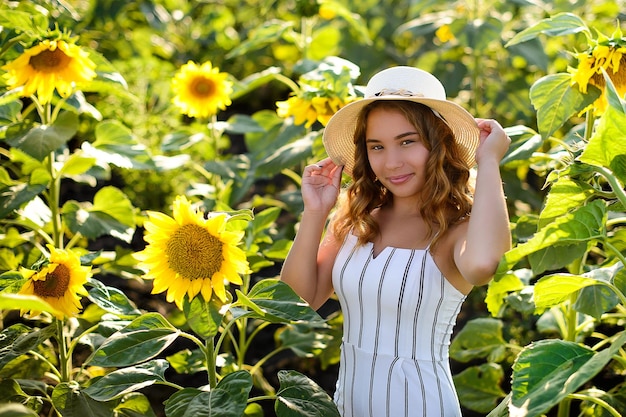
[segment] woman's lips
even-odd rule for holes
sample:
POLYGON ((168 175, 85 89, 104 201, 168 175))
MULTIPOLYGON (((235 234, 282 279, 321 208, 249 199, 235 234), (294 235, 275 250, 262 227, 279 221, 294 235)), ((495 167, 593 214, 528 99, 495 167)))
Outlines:
POLYGON ((389 182, 395 185, 403 184, 404 183, 408 181, 412 176, 412 174, 407 174, 405 175, 401 175, 389 177, 387 178, 389 182))

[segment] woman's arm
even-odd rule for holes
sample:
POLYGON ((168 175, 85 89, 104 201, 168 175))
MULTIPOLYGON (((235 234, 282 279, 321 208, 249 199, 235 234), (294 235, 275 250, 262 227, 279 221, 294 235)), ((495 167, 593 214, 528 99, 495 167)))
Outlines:
POLYGON ((329 214, 338 198, 341 179, 341 167, 336 166, 329 158, 316 165, 307 166, 303 172, 302 185, 302 193, 304 204, 304 209, 295 239, 282 268, 280 279, 292 287, 294 291, 309 303, 313 309, 318 309, 333 293, 331 274, 334 259, 339 249, 339 244, 330 233, 325 236, 324 240, 320 243, 329 214))
POLYGON ((465 232, 457 241, 454 251, 455 262, 459 271, 468 282, 473 285, 484 285, 491 280, 504 253, 511 248, 511 237, 508 212, 499 168, 500 162, 510 144, 510 139, 499 124, 493 120, 476 119, 481 133, 480 138, 481 142, 476 153, 476 160, 478 165, 473 207, 465 232))

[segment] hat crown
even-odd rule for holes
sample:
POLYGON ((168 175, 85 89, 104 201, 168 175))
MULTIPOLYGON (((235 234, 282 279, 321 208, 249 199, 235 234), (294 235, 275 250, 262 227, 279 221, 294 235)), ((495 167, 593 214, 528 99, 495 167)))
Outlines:
POLYGON ((384 70, 374 75, 369 81, 366 87, 364 97, 369 98, 388 96, 413 97, 420 97, 441 100, 446 100, 446 93, 444 88, 440 81, 434 76, 427 72, 417 68, 405 66, 396 66, 384 70))

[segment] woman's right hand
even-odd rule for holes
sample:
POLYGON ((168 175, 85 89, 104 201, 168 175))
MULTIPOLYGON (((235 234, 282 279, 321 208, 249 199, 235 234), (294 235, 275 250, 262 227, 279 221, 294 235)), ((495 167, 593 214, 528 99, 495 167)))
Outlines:
POLYGON ((337 166, 329 157, 315 164, 306 166, 303 173, 301 190, 305 208, 306 211, 315 212, 321 212, 328 214, 335 204, 339 194, 341 184, 342 166, 337 166))

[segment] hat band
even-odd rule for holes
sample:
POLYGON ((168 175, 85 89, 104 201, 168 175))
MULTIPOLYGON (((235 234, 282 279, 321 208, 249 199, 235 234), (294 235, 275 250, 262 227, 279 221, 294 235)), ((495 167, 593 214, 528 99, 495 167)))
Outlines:
POLYGON ((424 97, 424 95, 420 93, 414 93, 408 90, 404 89, 399 89, 395 90, 389 89, 384 89, 373 95, 376 97, 384 96, 389 95, 399 96, 410 97, 424 97))

